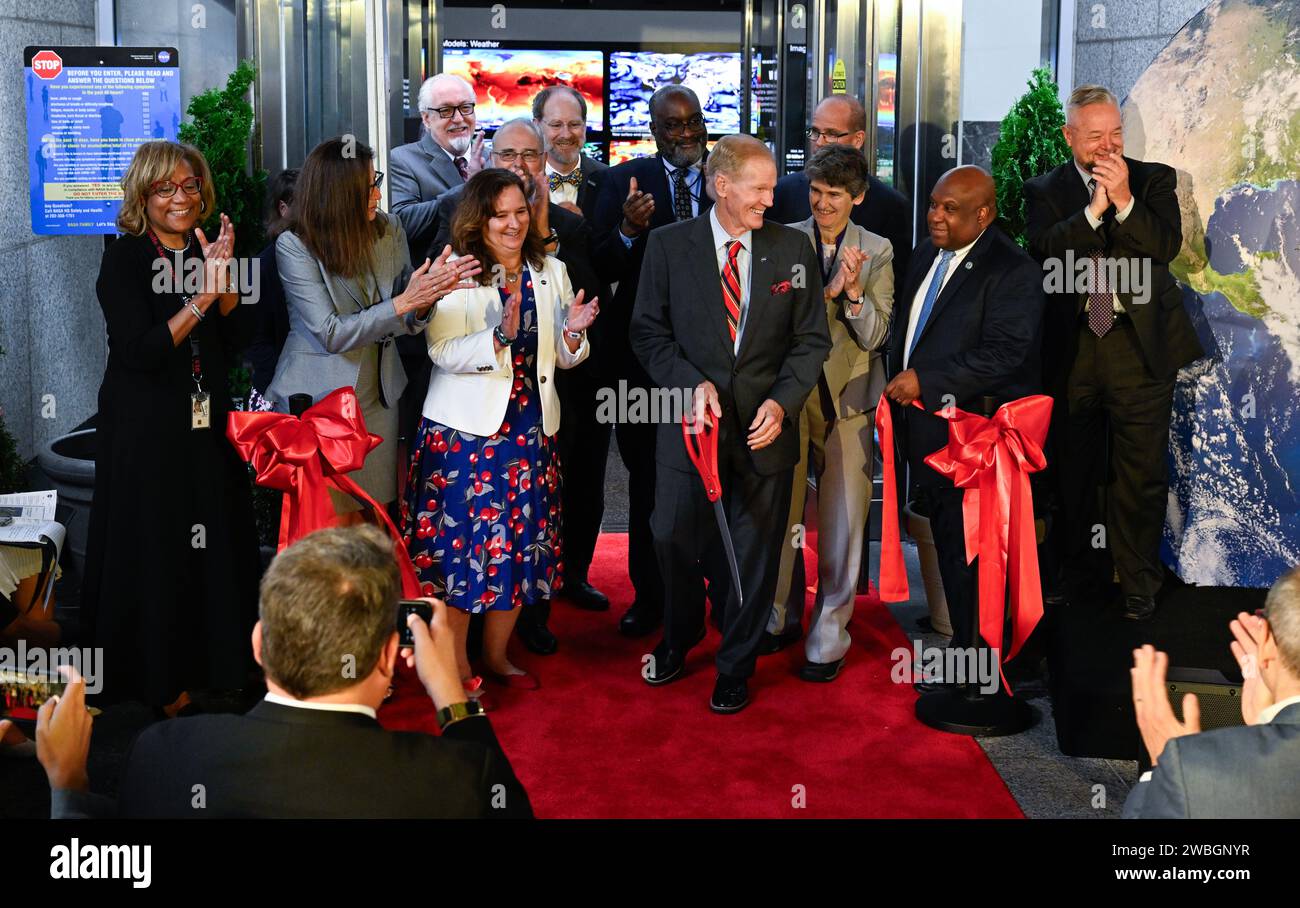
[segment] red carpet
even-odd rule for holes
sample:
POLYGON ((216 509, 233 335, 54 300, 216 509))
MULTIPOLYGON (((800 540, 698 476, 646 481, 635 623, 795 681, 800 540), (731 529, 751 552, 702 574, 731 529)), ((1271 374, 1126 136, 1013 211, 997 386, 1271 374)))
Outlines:
MULTIPOLYGON (((626 574, 626 534, 602 535, 589 580, 611 597, 612 609, 605 613, 582 612, 561 599, 553 605, 550 627, 561 640, 558 654, 537 658, 515 644, 511 659, 541 678, 540 691, 515 691, 489 686, 493 725, 540 818, 957 817, 1019 818, 1024 815, 975 741, 931 730, 914 719, 912 686, 890 682, 891 651, 910 644, 885 606, 874 598, 859 596, 850 628, 854 643, 841 676, 829 685, 803 683, 793 673, 803 662, 802 643, 762 659, 750 686, 752 703, 736 716, 716 716, 708 710, 718 636, 714 629, 690 655, 685 678, 661 688, 650 688, 640 678, 641 657, 657 643, 658 635, 630 641, 617 633, 617 621, 630 602, 632 590, 626 574), (801 793, 804 807, 793 806, 801 793)), ((433 730, 432 706, 421 689, 403 684, 379 715, 387 728, 433 730)))

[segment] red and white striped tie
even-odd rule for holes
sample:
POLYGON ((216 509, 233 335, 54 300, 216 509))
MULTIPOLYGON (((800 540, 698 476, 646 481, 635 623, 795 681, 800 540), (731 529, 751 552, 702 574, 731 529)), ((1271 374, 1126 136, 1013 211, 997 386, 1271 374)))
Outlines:
POLYGON ((733 240, 726 244, 727 259, 722 272, 722 292, 728 327, 733 345, 736 338, 741 312, 741 289, 737 259, 742 246, 741 241, 733 240))

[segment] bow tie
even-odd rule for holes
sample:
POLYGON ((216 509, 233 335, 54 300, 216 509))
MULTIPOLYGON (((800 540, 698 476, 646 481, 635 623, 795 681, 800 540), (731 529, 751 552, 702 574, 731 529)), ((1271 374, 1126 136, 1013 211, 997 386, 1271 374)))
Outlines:
POLYGON ((554 192, 561 186, 567 183, 573 185, 576 189, 580 187, 582 182, 582 175, 579 167, 567 175, 563 175, 556 173, 551 173, 548 178, 549 191, 554 192))

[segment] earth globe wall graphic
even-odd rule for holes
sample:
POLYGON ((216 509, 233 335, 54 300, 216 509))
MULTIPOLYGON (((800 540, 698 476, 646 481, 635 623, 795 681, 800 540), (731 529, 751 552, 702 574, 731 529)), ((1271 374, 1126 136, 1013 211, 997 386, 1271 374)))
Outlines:
POLYGON ((1300 133, 1300 0, 1215 0, 1185 24, 1139 79, 1123 104, 1126 155, 1166 163, 1176 169, 1185 243, 1171 269, 1184 289, 1184 301, 1208 355, 1179 374, 1171 426, 1171 470, 1163 557, 1185 582, 1208 585, 1267 587, 1300 561, 1300 133))

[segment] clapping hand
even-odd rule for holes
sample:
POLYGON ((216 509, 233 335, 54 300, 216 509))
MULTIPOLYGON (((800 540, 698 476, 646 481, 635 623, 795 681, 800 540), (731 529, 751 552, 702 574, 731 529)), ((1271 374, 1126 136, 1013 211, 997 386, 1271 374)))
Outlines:
POLYGON ((196 228, 195 233, 204 258, 204 293, 214 297, 225 293, 229 282, 229 266, 234 246, 234 229, 227 215, 223 213, 220 216, 221 229, 215 240, 208 241, 202 229, 196 228))
POLYGON ((1174 713, 1166 692, 1167 654, 1156 650, 1151 644, 1134 651, 1134 666, 1131 670, 1133 702, 1140 733, 1154 767, 1170 738, 1201 732, 1199 702, 1192 692, 1185 695, 1183 701, 1184 721, 1180 722, 1174 713))
POLYGON ((648 229, 655 205, 653 196, 649 193, 638 191, 637 181, 634 176, 630 181, 629 191, 627 197, 622 206, 623 220, 620 230, 626 236, 630 238, 638 235, 648 229))
POLYGON ((452 248, 447 244, 432 265, 429 272, 439 299, 459 288, 473 286, 473 278, 481 273, 482 269, 478 259, 472 256, 465 256, 448 262, 452 255, 452 248))
POLYGON ((433 305, 439 297, 439 282, 436 275, 431 274, 433 263, 427 258, 411 275, 404 291, 392 300, 396 316, 403 317, 409 313, 424 311, 433 305))
POLYGON ((1260 712, 1273 704, 1274 696, 1262 679, 1259 662, 1259 650, 1269 634, 1269 625, 1263 617, 1242 612, 1230 624, 1230 629, 1235 639, 1231 644, 1231 651, 1242 669, 1243 679, 1241 706, 1243 721, 1248 725, 1257 724, 1260 712))
POLYGON ((857 300, 865 295, 865 279, 864 272, 869 256, 865 251, 857 247, 844 245, 841 252, 841 264, 835 275, 824 290, 824 295, 827 300, 838 298, 842 293, 850 300, 857 300))
POLYGON ((565 322, 565 330, 574 333, 579 333, 586 330, 594 321, 599 312, 598 297, 593 297, 589 303, 582 303, 585 291, 579 290, 574 300, 570 306, 567 318, 565 322))
MULTIPOLYGON (((520 290, 516 290, 507 300, 504 306, 500 330, 512 342, 519 331, 520 317, 520 311, 522 295, 520 290)), ((502 347, 499 341, 495 341, 499 351, 502 347)))
POLYGON ((1109 203, 1115 205, 1117 209, 1123 209, 1132 197, 1129 185, 1129 171, 1122 155, 1118 152, 1098 156, 1093 166, 1092 175, 1097 181, 1097 192, 1103 191, 1109 203))

